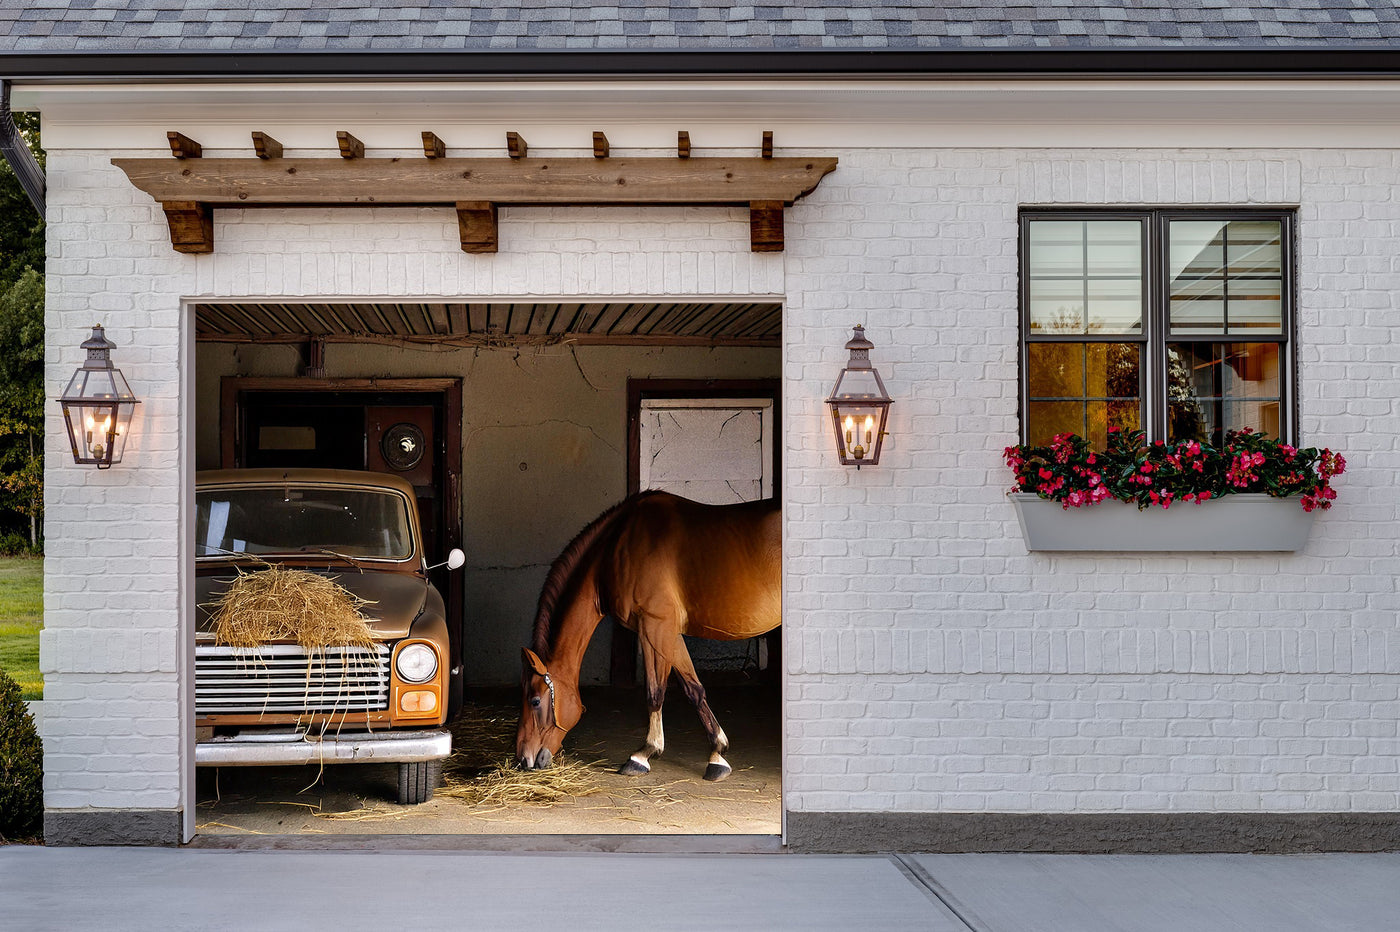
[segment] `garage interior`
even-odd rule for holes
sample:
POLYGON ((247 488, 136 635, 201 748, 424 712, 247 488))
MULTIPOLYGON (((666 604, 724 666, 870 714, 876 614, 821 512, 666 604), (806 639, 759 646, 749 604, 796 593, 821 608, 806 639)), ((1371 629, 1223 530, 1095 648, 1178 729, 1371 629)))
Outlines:
MULTIPOLYGON (((462 623, 460 643, 465 709, 448 780, 468 778, 500 749, 480 729, 513 736, 519 713, 520 648, 528 643, 538 592, 549 565, 578 530, 634 490, 655 487, 715 503, 779 495, 781 305, 776 302, 611 303, 209 303, 195 305, 197 469, 322 465, 397 472, 415 485, 430 563, 461 545, 468 561, 458 572, 435 571, 433 579, 462 623), (404 470, 383 455, 383 432, 408 422, 422 430, 434 453, 404 470)), ((637 673, 635 636, 605 620, 589 645, 581 678, 588 713, 565 741, 565 752, 590 768, 591 793, 557 802, 468 803, 446 791, 419 807, 394 804, 393 765, 223 768, 199 772, 197 832, 204 837, 261 834, 779 834, 781 818, 780 636, 730 643, 692 641, 689 646, 714 710, 731 740, 732 777, 716 784, 701 780, 709 750, 697 716, 673 680, 665 706, 667 748, 648 775, 633 777, 614 773, 645 735, 647 712, 637 673)))

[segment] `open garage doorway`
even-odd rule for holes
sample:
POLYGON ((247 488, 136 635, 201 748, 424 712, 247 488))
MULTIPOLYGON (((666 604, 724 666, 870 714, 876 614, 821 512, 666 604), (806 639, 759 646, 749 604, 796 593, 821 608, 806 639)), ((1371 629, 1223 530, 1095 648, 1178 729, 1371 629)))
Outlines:
MULTIPOLYGON (((654 486, 713 503, 780 496, 780 304, 773 302, 251 304, 231 301, 195 305, 198 468, 239 472, 329 470, 397 476, 421 537, 422 563, 440 563, 455 545, 466 554, 462 569, 431 571, 443 600, 449 644, 442 700, 453 715, 453 753, 442 776, 425 769, 414 778, 438 784, 427 803, 405 805, 403 764, 377 763, 199 767, 197 832, 204 842, 254 834, 675 835, 778 835, 781 822, 781 702, 778 634, 731 644, 700 642, 690 646, 712 709, 728 736, 733 774, 721 783, 703 781, 709 747, 694 710, 674 681, 665 704, 666 747, 649 774, 627 777, 616 772, 647 734, 647 702, 638 680, 636 639, 608 618, 599 625, 580 664, 579 681, 586 712, 564 741, 564 760, 580 768, 577 781, 535 792, 514 787, 483 799, 468 786, 511 757, 520 709, 521 648, 528 645, 540 588, 551 563, 581 528, 632 492, 654 486)), ((383 737, 397 730, 400 687, 396 652, 382 661, 386 712, 369 727, 383 737)), ((196 680, 197 736, 237 737, 211 711, 204 668, 196 680)), ((345 732, 351 722, 332 707, 284 729, 345 732)), ((293 505, 301 514, 314 495, 280 486, 274 477, 268 514, 293 505)), ((328 556, 324 574, 358 582, 372 559, 340 564, 328 556)), ((206 557, 215 552, 206 518, 196 535, 206 557)), ((252 733, 267 716, 245 710, 242 722, 252 733)), ((246 542, 215 520, 211 526, 242 547, 246 542)))

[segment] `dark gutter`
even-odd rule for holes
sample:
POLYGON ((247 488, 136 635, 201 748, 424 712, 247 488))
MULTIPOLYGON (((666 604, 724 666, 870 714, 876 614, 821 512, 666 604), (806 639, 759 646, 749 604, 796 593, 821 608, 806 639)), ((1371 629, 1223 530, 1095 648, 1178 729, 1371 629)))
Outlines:
POLYGON ((10 106, 10 84, 8 80, 0 80, 0 154, 10 166, 24 191, 42 219, 45 215, 46 180, 43 171, 16 126, 10 106))
POLYGON ((0 72, 10 79, 51 80, 288 78, 327 79, 609 76, 793 77, 806 76, 1101 76, 1176 77, 1234 76, 1263 77, 1400 77, 1400 44, 1346 47, 1266 48, 1189 48, 885 49, 863 50, 779 49, 570 50, 421 50, 126 52, 0 53, 0 72))

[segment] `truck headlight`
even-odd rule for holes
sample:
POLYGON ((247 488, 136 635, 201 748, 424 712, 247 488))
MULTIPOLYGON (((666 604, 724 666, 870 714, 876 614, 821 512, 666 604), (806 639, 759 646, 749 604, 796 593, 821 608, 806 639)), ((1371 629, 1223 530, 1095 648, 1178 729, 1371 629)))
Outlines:
POLYGON ((405 647, 398 652, 395 662, 396 672, 401 679, 410 683, 421 683, 430 680, 437 671, 438 663, 435 651, 426 644, 416 643, 405 647))

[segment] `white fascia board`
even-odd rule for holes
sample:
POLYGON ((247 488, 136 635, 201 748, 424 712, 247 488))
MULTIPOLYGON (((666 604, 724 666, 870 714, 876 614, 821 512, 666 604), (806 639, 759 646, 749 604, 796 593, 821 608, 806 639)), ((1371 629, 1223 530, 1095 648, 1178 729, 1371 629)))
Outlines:
POLYGON ((420 131, 431 128, 458 154, 498 153, 505 130, 521 132, 538 154, 591 148, 590 130, 605 130, 615 150, 673 150, 676 129, 689 130, 696 149, 747 150, 757 146, 759 130, 775 129, 778 148, 1067 147, 1393 147, 1400 144, 1400 80, 1177 80, 1137 81, 1073 80, 706 80, 553 80, 347 83, 258 82, 254 83, 32 84, 15 86, 15 106, 43 113, 45 146, 68 149, 161 149, 166 130, 179 129, 219 155, 248 151, 253 128, 270 133, 298 156, 321 154, 335 149, 334 130, 347 129, 383 156, 420 149, 420 131))

